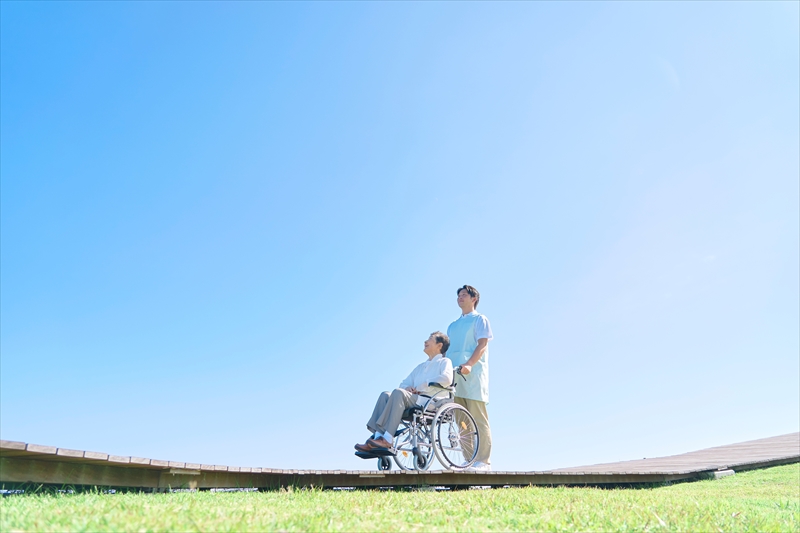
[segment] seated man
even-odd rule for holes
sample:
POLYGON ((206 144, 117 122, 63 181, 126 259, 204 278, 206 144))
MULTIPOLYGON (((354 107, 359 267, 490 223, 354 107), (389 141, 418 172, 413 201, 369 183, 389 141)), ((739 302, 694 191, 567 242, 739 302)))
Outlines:
POLYGON ((417 366, 406 379, 401 382, 398 388, 391 392, 383 392, 379 397, 366 428, 374 434, 363 444, 356 444, 355 448, 358 452, 367 453, 378 450, 392 449, 394 438, 404 412, 407 408, 416 405, 423 405, 427 399, 421 395, 433 396, 439 389, 429 386, 430 382, 449 388, 453 379, 453 368, 450 359, 444 356, 449 346, 449 338, 443 333, 438 331, 431 334, 424 344, 424 351, 428 356, 428 360, 417 366))

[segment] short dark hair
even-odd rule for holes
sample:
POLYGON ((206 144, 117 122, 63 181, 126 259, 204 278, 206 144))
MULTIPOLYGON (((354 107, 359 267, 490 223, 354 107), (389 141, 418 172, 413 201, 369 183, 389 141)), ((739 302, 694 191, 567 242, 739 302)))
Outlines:
POLYGON ((469 285, 465 285, 457 289, 457 295, 463 290, 467 291, 470 296, 476 298, 475 307, 476 309, 480 300, 480 295, 477 289, 469 285))
POLYGON ((440 352, 443 356, 447 351, 449 349, 450 343, 449 337, 445 334, 440 331, 436 331, 431 334, 435 339, 435 343, 441 343, 442 345, 440 352))

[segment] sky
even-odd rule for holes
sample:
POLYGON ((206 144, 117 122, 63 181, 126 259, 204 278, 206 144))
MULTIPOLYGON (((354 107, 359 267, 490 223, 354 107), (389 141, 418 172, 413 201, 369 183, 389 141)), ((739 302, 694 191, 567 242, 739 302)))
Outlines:
POLYGON ((373 469, 351 449, 368 436, 365 425, 380 391, 393 389, 424 358, 423 340, 459 317, 455 290, 468 283, 482 293, 478 309, 491 321, 489 416, 493 432, 493 470, 540 470, 673 454, 800 431, 800 5, 796 2, 2 2, 0 6, 0 438, 122 455, 221 465, 309 469, 373 469))

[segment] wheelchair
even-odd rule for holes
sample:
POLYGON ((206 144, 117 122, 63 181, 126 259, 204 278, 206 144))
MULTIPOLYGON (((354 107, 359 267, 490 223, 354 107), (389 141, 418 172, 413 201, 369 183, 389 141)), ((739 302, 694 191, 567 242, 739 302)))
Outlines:
POLYGON ((480 442, 477 426, 474 419, 468 410, 454 401, 456 375, 462 376, 459 367, 454 374, 454 380, 450 387, 443 387, 435 382, 428 385, 441 390, 431 396, 423 395, 426 400, 423 405, 409 407, 404 414, 400 426, 395 434, 394 444, 395 454, 378 457, 378 470, 391 470, 392 458, 399 469, 406 471, 426 471, 432 466, 434 456, 445 469, 452 470, 463 470, 472 466, 478 453, 480 442))

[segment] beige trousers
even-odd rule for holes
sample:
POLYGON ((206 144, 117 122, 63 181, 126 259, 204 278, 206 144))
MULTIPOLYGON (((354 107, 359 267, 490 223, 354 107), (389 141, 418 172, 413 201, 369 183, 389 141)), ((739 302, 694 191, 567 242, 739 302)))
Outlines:
POLYGON ((388 432, 392 435, 395 434, 400 424, 403 413, 409 407, 416 405, 418 395, 409 392, 403 389, 398 388, 390 392, 382 392, 377 401, 373 411, 372 415, 367 423, 368 430, 373 433, 378 432, 388 432))
MULTIPOLYGON (((486 402, 457 397, 455 397, 455 402, 467 409, 474 419, 477 427, 479 438, 479 448, 476 462, 482 462, 486 464, 490 464, 490 459, 492 443, 491 431, 490 429, 486 402)), ((471 453, 472 450, 466 450, 471 453)))

